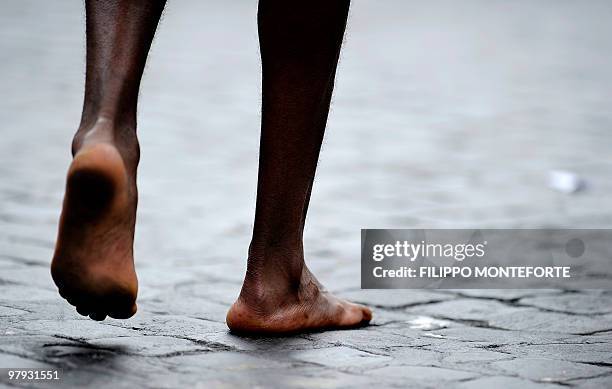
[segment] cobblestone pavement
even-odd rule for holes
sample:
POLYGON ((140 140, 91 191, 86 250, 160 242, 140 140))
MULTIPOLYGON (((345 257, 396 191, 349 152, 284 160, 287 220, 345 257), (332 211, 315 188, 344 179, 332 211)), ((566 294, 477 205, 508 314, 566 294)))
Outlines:
POLYGON ((138 314, 130 320, 95 322, 81 318, 57 295, 48 270, 56 232, 71 138, 79 119, 84 75, 83 11, 81 1, 4 0, 0 12, 0 82, 2 86, 0 164, 0 367, 62 367, 65 387, 361 387, 370 386, 487 388, 612 387, 612 293, 607 291, 515 290, 362 291, 359 287, 359 228, 539 227, 544 226, 609 228, 612 224, 611 98, 612 94, 612 3, 604 1, 439 1, 427 2, 355 0, 306 234, 308 263, 332 291, 375 307, 375 322, 368 328, 269 339, 239 337, 229 334, 224 323, 225 312, 239 291, 254 210, 259 112, 259 70, 254 1, 171 1, 157 35, 143 84, 138 126, 143 154, 139 176, 140 193, 136 253, 141 289, 138 314), (545 182, 550 169, 568 169, 587 180, 586 190, 569 196, 549 189, 545 182))

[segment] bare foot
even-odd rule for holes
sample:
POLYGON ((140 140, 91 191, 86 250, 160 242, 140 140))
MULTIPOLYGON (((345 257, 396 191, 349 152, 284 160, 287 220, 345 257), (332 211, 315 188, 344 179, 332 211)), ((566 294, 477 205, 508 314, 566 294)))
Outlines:
POLYGON ((51 273, 61 296, 74 306, 80 314, 96 320, 103 320, 107 315, 114 318, 129 318, 136 312, 136 298, 138 286, 133 259, 133 242, 137 195, 134 173, 129 172, 118 148, 104 137, 96 136, 95 132, 79 144, 67 176, 66 190, 55 251, 51 266, 51 273))
POLYGON ((281 334, 332 329, 346 329, 366 325, 372 319, 372 313, 369 308, 343 300, 324 290, 322 286, 304 264, 299 285, 288 289, 279 286, 276 282, 266 286, 261 282, 249 280, 248 274, 239 299, 232 305, 227 315, 227 324, 232 332, 255 334, 281 334))

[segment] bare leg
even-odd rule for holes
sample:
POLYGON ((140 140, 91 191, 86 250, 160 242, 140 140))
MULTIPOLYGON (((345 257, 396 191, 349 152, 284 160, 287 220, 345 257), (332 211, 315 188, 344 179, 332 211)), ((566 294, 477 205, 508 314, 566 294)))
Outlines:
POLYGON ((149 49, 166 0, 136 1, 104 0, 86 0, 87 63, 84 104, 81 122, 72 144, 73 161, 68 171, 66 189, 55 252, 51 267, 52 276, 62 296, 77 307, 77 311, 96 320, 102 320, 108 315, 117 318, 128 318, 136 312, 137 281, 132 252, 137 201, 136 172, 139 159, 139 148, 136 133, 136 114, 139 85, 149 49))
POLYGON ((371 312, 368 308, 339 299, 325 291, 304 263, 302 236, 310 194, 327 119, 338 58, 344 32, 349 5, 349 0, 317 0, 306 2, 289 2, 281 0, 259 0, 258 22, 263 72, 263 98, 259 174, 256 214, 253 235, 249 251, 247 272, 240 296, 228 313, 227 324, 233 330, 239 332, 279 333, 328 328, 352 327, 371 320, 371 312))

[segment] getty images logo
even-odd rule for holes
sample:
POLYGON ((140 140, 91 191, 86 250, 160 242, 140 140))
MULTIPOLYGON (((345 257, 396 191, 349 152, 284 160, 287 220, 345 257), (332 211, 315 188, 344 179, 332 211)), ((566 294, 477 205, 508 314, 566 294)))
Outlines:
POLYGON ((462 261, 467 258, 482 258, 485 254, 485 249, 488 241, 475 244, 426 243, 423 239, 420 243, 412 243, 405 240, 403 241, 397 241, 393 244, 377 244, 373 245, 372 260, 379 262, 391 257, 398 257, 405 258, 412 262, 419 258, 427 257, 444 258, 451 258, 457 261, 462 261))

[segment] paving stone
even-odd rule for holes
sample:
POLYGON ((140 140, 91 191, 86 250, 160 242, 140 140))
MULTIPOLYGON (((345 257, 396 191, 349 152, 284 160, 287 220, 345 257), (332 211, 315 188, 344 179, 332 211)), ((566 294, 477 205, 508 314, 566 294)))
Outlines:
POLYGON ((523 357, 538 357, 554 359, 559 359, 576 362, 597 364, 604 365, 612 365, 612 354, 610 350, 610 346, 607 342, 597 343, 588 343, 585 339, 583 343, 561 343, 541 344, 523 344, 516 346, 506 346, 498 348, 499 351, 506 352, 511 355, 515 355, 523 357))
POLYGON ((19 268, 19 265, 15 262, 17 261, 6 258, 3 258, 1 255, 0 258, 0 269, 4 270, 8 269, 12 269, 19 268))
POLYGON ((347 345, 358 349, 367 350, 384 350, 395 347, 414 346, 419 342, 413 338, 391 333, 387 331, 374 329, 358 329, 350 331, 331 331, 313 334, 306 336, 317 344, 326 343, 337 345, 347 345))
MULTIPOLYGON (((77 313, 73 307, 63 300, 57 295, 53 303, 49 300, 34 300, 30 301, 26 300, 22 301, 18 300, 12 300, 1 303, 6 306, 15 309, 16 309, 28 312, 22 316, 20 316, 17 322, 29 320, 54 320, 67 318, 68 319, 82 319, 83 317, 77 313)), ((14 321, 15 317, 9 317, 8 321, 10 322, 14 321)))
POLYGON ((3 317, 10 316, 16 316, 21 315, 29 313, 28 312, 24 310, 11 308, 9 307, 0 306, 0 316, 5 316, 3 317))
POLYGON ((0 282, 5 281, 12 283, 16 283, 42 289, 46 289, 55 292, 57 289, 50 277, 50 270, 48 266, 29 266, 27 272, 22 270, 24 268, 3 270, 0 274, 0 282))
POLYGON ((450 292, 454 292, 462 296, 479 298, 483 298, 501 300, 514 300, 528 297, 536 295, 538 296, 547 295, 553 295, 561 293, 561 291, 552 289, 459 289, 457 290, 447 290, 450 292))
POLYGON ((200 268, 201 272, 206 275, 207 278, 217 281, 223 281, 240 286, 243 280, 246 269, 246 264, 237 264, 233 262, 229 263, 212 257, 209 261, 200 268))
POLYGON ((496 351, 478 350, 469 349, 464 352, 451 353, 443 355, 442 359, 443 363, 454 364, 463 364, 472 362, 495 361, 513 358, 510 353, 498 352, 503 350, 496 351))
POLYGON ((594 314, 607 314, 612 313, 612 296, 599 294, 595 295, 591 294, 572 293, 558 296, 539 296, 523 298, 518 302, 523 305, 529 305, 548 310, 572 314, 581 314, 585 315, 594 314))
POLYGON ((224 305, 228 307, 237 299, 240 292, 240 285, 236 284, 219 282, 198 282, 181 285, 176 289, 179 293, 204 299, 208 301, 216 302, 224 305))
POLYGON ((427 381, 431 382, 433 376, 437 381, 441 382, 452 381, 457 381, 469 379, 477 376, 477 373, 435 367, 417 366, 388 366, 379 369, 371 370, 370 373, 375 376, 387 378, 391 378, 406 379, 418 381, 427 381))
POLYGON ((168 357, 165 361, 174 368, 176 372, 183 373, 199 373, 202 369, 211 370, 222 371, 233 374, 234 372, 285 368, 287 364, 269 359, 238 352, 234 351, 223 351, 215 353, 208 353, 200 355, 187 355, 168 357))
POLYGON ((290 358, 297 360, 330 367, 339 368, 360 368, 383 365, 392 360, 389 357, 370 353, 343 346, 337 347, 308 350, 301 350, 290 353, 290 358))
POLYGON ((193 296, 180 294, 172 292, 144 302, 140 307, 143 310, 158 314, 169 314, 184 315, 190 317, 219 322, 224 323, 229 306, 225 304, 222 304, 193 296))
POLYGON ((512 315, 521 311, 530 310, 527 308, 518 308, 501 303, 497 301, 473 299, 462 299, 458 300, 448 301, 409 308, 406 310, 411 313, 425 314, 441 318, 447 318, 455 320, 476 321, 487 322, 492 316, 507 313, 512 315))
POLYGON ((61 336, 72 339, 84 339, 82 340, 101 338, 106 338, 116 336, 134 336, 139 335, 137 331, 122 328, 85 319, 77 320, 64 319, 62 320, 34 320, 18 324, 17 327, 25 330, 33 334, 43 334, 61 336))
POLYGON ((495 362, 491 364, 491 367, 512 374, 525 378, 537 381, 554 383, 559 382, 563 383, 578 378, 596 377, 604 374, 608 374, 612 373, 612 369, 610 368, 578 363, 541 358, 518 358, 513 360, 495 362))
POLYGON ((367 377, 317 367, 307 366, 292 366, 293 374, 288 373, 288 371, 280 369, 260 368, 254 371, 250 370, 245 370, 233 371, 229 374, 221 372, 211 372, 207 374, 207 379, 204 386, 197 386, 197 381, 192 383, 197 387, 228 388, 334 388, 367 387, 370 383, 370 379, 367 377))
POLYGON ((23 369, 32 368, 53 368, 54 366, 47 363, 42 362, 27 358, 23 358, 19 356, 10 354, 0 353, 0 365, 4 368, 19 368, 23 369))
POLYGON ((203 340, 214 343, 220 348, 224 346, 231 349, 235 349, 245 351, 256 351, 265 352, 275 350, 293 350, 308 349, 316 347, 324 347, 328 345, 312 340, 305 336, 291 337, 248 337, 235 335, 224 331, 222 332, 217 332, 206 335, 203 340))
POLYGON ((397 290, 392 293, 382 290, 357 290, 359 291, 342 292, 340 295, 345 298, 358 302, 376 307, 381 307, 387 309, 395 309, 427 303, 437 302, 452 299, 452 296, 447 295, 430 291, 412 290, 397 290))
POLYGON ((548 312, 544 312, 534 309, 525 309, 514 312, 493 314, 488 322, 492 326, 513 330, 545 331, 566 333, 571 334, 588 334, 612 329, 612 315, 589 317, 579 316, 548 312))
MULTIPOLYGON (((167 382, 169 373, 168 366, 161 357, 142 357, 121 354, 110 350, 90 348, 79 351, 69 353, 58 358, 63 363, 62 370, 62 386, 75 387, 94 387, 105 386, 109 381, 116 382, 117 387, 123 388, 136 387, 168 387, 167 382)), ((180 375, 171 374, 175 382, 179 382, 180 375)))
POLYGON ((51 361, 49 352, 51 347, 60 346, 67 347, 80 346, 79 342, 74 341, 56 336, 42 335, 29 335, 21 333, 11 333, 13 334, 3 336, 0 340, 0 351, 11 354, 30 358, 36 360, 47 361, 51 361))
POLYGON ((277 387, 281 388, 285 387, 296 388, 341 388, 366 387, 372 384, 368 377, 358 376, 354 374, 346 373, 334 370, 323 369, 309 370, 312 368, 305 368, 301 367, 295 370, 299 371, 299 375, 293 374, 277 374, 272 377, 262 377, 256 380, 259 384, 261 388, 272 387, 277 387))
POLYGON ((397 323, 408 323, 409 321, 417 319, 420 316, 409 313, 403 310, 391 310, 378 308, 373 310, 373 318, 371 323, 374 325, 389 325, 397 323))
POLYGON ((139 337, 128 337, 100 338, 87 342, 90 344, 101 348, 117 350, 121 353, 145 356, 165 356, 196 352, 207 352, 212 350, 203 345, 199 345, 192 341, 180 338, 164 336, 143 336, 139 337))
POLYGON ((610 387, 610 383, 612 379, 609 375, 595 378, 583 379, 572 381, 572 383, 575 387, 583 389, 597 389, 610 387))
POLYGON ((58 298, 57 292, 49 290, 30 287, 22 285, 5 285, 0 285, 0 303, 13 302, 45 301, 57 301, 61 298, 58 298))
POLYGON ((180 315, 164 315, 148 312, 141 312, 127 320, 115 320, 107 324, 136 331, 143 335, 157 335, 172 336, 176 337, 181 336, 189 336, 190 339, 201 339, 206 338, 209 334, 222 332, 227 333, 227 324, 208 320, 188 317, 180 315))
POLYGON ((440 366, 444 357, 444 353, 441 351, 434 351, 419 347, 414 347, 409 346, 405 347, 393 347, 388 352, 393 359, 388 365, 396 365, 425 366, 440 366))
POLYGON ((497 376, 487 377, 479 378, 465 382, 460 382, 456 388, 467 389, 493 388, 516 389, 560 389, 564 387, 560 385, 547 383, 538 383, 524 379, 514 377, 497 376))
POLYGON ((147 263, 143 266, 139 267, 139 277, 146 281, 146 284, 152 287, 156 288, 175 287, 173 286, 206 281, 199 274, 197 266, 171 266, 167 264, 162 265, 155 263, 147 263))
POLYGON ((546 331, 511 331, 500 329, 495 329, 480 327, 465 326, 438 330, 432 332, 438 334, 445 339, 469 343, 479 347, 487 347, 494 348, 509 344, 519 346, 533 344, 575 344, 586 343, 591 341, 586 337, 568 334, 548 332, 546 331))

